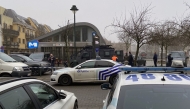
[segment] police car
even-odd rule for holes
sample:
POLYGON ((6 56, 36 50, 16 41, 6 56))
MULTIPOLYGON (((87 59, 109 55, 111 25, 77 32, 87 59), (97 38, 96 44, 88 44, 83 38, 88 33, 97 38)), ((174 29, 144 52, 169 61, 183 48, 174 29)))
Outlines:
MULTIPOLYGON (((73 82, 109 82, 112 84, 116 75, 121 71, 117 68, 120 66, 124 66, 123 64, 116 62, 112 60, 106 59, 91 59, 93 60, 88 60, 72 68, 65 68, 54 71, 52 75, 51 76, 51 82, 56 83, 58 83, 62 85, 69 85, 73 82)), ((131 67, 127 65, 125 65, 128 67, 131 67)))
POLYGON ((6 80, 9 78, 1 78, 0 81, 4 80, 2 81, 4 82, 0 82, 0 109, 78 109, 78 102, 76 96, 72 93, 62 90, 58 91, 46 83, 42 81, 32 78, 18 78, 6 80))
POLYGON ((107 83, 103 83, 100 87, 104 90, 110 89, 109 93, 104 101, 103 109, 189 109, 190 107, 190 77, 187 73, 186 71, 190 71, 190 68, 186 67, 183 68, 178 66, 179 67, 120 67, 121 72, 120 72, 115 80, 114 84, 111 86, 107 83), (143 71, 144 73, 139 73, 143 71))

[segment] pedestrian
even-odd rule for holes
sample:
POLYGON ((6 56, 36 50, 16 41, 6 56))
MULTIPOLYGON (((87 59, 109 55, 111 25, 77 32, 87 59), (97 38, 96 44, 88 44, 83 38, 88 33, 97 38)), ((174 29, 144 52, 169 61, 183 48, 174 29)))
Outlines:
POLYGON ((57 62, 58 67, 59 67, 60 61, 58 57, 57 62))
POLYGON ((126 53, 124 57, 124 62, 126 66, 128 63, 128 53, 126 53))
POLYGON ((157 68, 157 55, 155 51, 153 58, 155 68, 156 66, 157 68))
POLYGON ((64 67, 68 67, 68 64, 66 60, 63 64, 64 64, 64 67))
POLYGON ((133 62, 134 60, 132 55, 130 51, 129 53, 128 60, 128 65, 133 66, 133 62))
POLYGON ((113 62, 114 61, 118 61, 118 57, 114 54, 112 57, 113 62))
POLYGON ((55 67, 55 58, 52 53, 51 55, 50 53, 50 58, 49 56, 48 61, 50 62, 53 72, 55 70, 54 65, 55 67))
POLYGON ((168 63, 167 67, 171 67, 172 62, 173 58, 173 56, 172 58, 170 53, 168 56, 168 61, 167 65, 168 63))

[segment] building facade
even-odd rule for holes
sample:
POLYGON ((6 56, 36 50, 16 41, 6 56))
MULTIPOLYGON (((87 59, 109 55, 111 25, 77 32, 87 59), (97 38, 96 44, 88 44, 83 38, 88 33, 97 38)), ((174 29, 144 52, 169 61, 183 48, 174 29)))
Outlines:
MULTIPOLYGON (((30 23, 32 22, 29 22, 29 18, 26 18, 17 14, 14 10, 10 9, 6 9, 0 6, 0 23, 2 26, 2 37, 4 52, 8 54, 11 52, 27 52, 31 51, 27 48, 27 42, 32 39, 37 38, 35 37, 40 36, 36 33, 38 33, 38 28, 34 28, 36 27, 30 23)), ((42 27, 45 31, 46 27, 42 25, 42 27)), ((50 30, 44 33, 44 34, 51 31, 51 28, 50 30)))
MULTIPOLYGON (((39 46, 37 51, 40 52, 48 52, 53 53, 55 57, 64 59, 65 61, 65 56, 67 51, 66 50, 66 43, 64 37, 64 33, 67 32, 68 29, 72 29, 71 30, 69 34, 67 34, 67 41, 69 49, 69 51, 68 51, 70 55, 74 54, 74 50, 75 50, 74 46, 73 37, 73 24, 70 24, 69 27, 71 28, 68 28, 68 25, 66 26, 53 31, 41 36, 34 39, 32 40, 38 40, 39 42, 39 46)), ((76 47, 77 51, 80 51, 84 46, 88 45, 92 45, 92 33, 95 32, 99 36, 100 40, 100 45, 105 45, 105 42, 102 36, 97 28, 92 24, 85 22, 79 22, 81 23, 76 23, 75 40, 76 38, 76 47)))

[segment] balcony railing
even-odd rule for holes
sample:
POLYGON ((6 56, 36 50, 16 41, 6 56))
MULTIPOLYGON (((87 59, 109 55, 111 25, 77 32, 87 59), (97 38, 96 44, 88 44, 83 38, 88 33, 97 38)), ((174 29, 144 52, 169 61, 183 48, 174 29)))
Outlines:
POLYGON ((3 29, 3 35, 6 36, 15 37, 19 36, 19 32, 11 29, 3 29))
POLYGON ((34 39, 34 35, 30 34, 25 33, 27 34, 25 34, 26 39, 30 40, 28 39, 34 39))
POLYGON ((19 47, 19 43, 17 42, 5 41, 4 40, 3 45, 5 48, 18 48, 19 47))

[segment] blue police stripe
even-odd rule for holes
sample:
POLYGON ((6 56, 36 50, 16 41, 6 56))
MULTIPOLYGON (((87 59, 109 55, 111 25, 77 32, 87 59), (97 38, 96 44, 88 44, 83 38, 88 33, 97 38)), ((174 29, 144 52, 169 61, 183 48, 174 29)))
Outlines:
POLYGON ((121 66, 119 69, 122 71, 138 71, 136 72, 141 71, 190 71, 190 67, 179 68, 167 67, 131 67, 121 66))
POLYGON ((100 71, 99 72, 99 80, 105 80, 106 77, 111 75, 112 74, 114 73, 111 73, 115 71, 118 70, 116 73, 119 71, 120 71, 119 68, 119 66, 123 66, 120 64, 121 65, 117 65, 107 69, 100 71))

